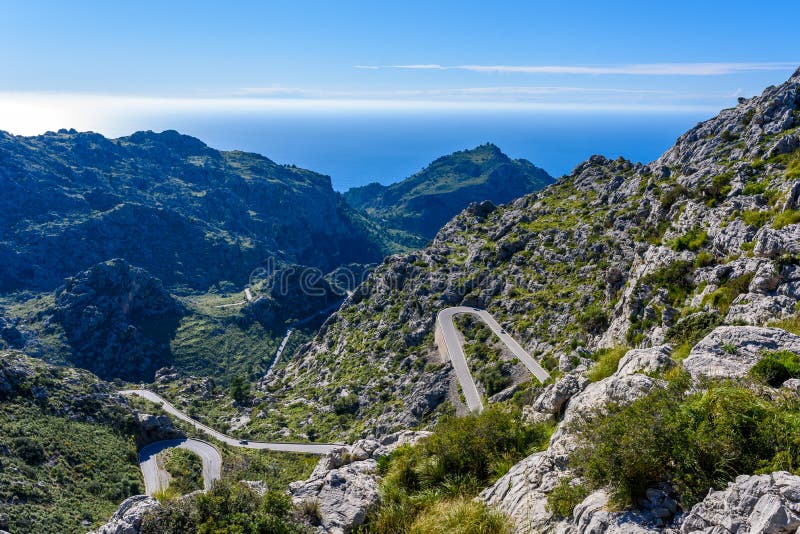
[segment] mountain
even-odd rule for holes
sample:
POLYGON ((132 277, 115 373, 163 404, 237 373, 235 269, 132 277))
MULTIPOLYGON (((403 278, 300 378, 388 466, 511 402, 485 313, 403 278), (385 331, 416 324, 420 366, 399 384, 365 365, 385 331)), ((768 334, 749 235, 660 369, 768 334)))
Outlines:
POLYGON ((111 258, 122 258, 162 279, 166 285, 204 291, 221 280, 243 285, 251 271, 270 256, 282 261, 318 267, 326 272, 346 263, 380 261, 386 251, 379 242, 380 233, 352 211, 332 189, 329 177, 291 166, 279 165, 262 156, 238 151, 225 152, 212 149, 197 139, 174 132, 138 132, 128 137, 110 140, 98 134, 63 130, 33 137, 22 137, 0 132, 0 181, 4 193, 0 202, 0 293, 24 289, 53 290, 67 277, 111 258))
POLYGON ((344 194, 344 198, 352 206, 365 212, 390 228, 420 236, 422 243, 432 239, 443 225, 472 202, 487 200, 497 203, 504 203, 540 189, 554 181, 545 171, 522 159, 513 160, 504 154, 495 145, 487 144, 470 150, 460 151, 438 159, 416 174, 388 187, 377 183, 351 189, 344 194))
MULTIPOLYGON (((0 496, 0 528, 13 532, 38 532, 45 533, 84 532, 93 524, 109 516, 121 500, 143 489, 137 461, 135 438, 141 439, 142 422, 153 417, 138 413, 106 383, 87 372, 65 367, 51 366, 17 351, 0 350, 0 426, 3 430, 0 440, 0 496)), ((168 434, 153 434, 153 439, 165 439, 168 434)))
MULTIPOLYGON (((663 532, 668 525, 691 533, 716 524, 712 513, 723 495, 706 495, 730 482, 749 484, 741 475, 772 474, 753 478, 754 487, 726 513, 744 524, 768 513, 754 505, 762 493, 778 494, 776 507, 797 506, 789 491, 800 483, 781 470, 797 471, 797 450, 777 436, 794 432, 800 397, 792 379, 800 374, 800 307, 800 69, 787 82, 746 100, 689 130, 661 157, 648 165, 594 156, 545 189, 499 207, 487 202, 473 204, 446 224, 427 247, 417 252, 390 257, 355 291, 292 362, 261 383, 264 406, 303 405, 307 410, 250 421, 252 434, 352 440, 430 424, 444 415, 467 412, 451 367, 439 354, 434 337, 435 314, 451 305, 486 308, 555 378, 542 385, 469 323, 461 324, 479 390, 494 403, 520 407, 529 422, 550 421, 556 429, 547 447, 512 467, 481 495, 484 500, 514 519, 518 531, 581 531, 602 523, 601 532, 663 532), (720 454, 726 454, 726 469, 714 471, 720 454), (613 497, 612 511, 626 505, 633 513, 606 512, 613 497), (688 513, 692 522, 678 528, 688 513)), ((421 463, 421 477, 438 476, 421 463)))

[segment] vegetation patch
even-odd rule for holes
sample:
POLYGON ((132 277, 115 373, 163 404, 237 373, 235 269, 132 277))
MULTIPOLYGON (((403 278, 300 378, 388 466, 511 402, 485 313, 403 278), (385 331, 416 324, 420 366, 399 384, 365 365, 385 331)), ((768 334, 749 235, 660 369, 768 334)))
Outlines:
POLYGON ((775 229, 781 229, 791 224, 795 224, 800 222, 800 210, 787 209, 781 212, 777 215, 773 221, 772 227, 775 229))
POLYGON ((649 274, 642 279, 643 283, 654 288, 666 288, 669 294, 672 305, 681 305, 688 295, 694 288, 692 276, 695 269, 693 262, 678 260, 654 272, 649 274))
POLYGON ((737 278, 727 280, 718 288, 704 298, 704 303, 709 303, 718 309, 721 315, 724 316, 728 313, 730 306, 737 296, 747 292, 750 284, 754 276, 754 272, 748 272, 737 278))
POLYGON ((292 501, 284 491, 269 490, 262 496, 237 482, 217 481, 209 492, 199 494, 187 499, 178 499, 166 502, 158 509, 144 516, 141 528, 142 534, 183 534, 191 532, 214 534, 260 534, 264 533, 277 534, 298 534, 306 532, 305 525, 294 519, 292 501))
POLYGON ((202 459, 196 454, 188 450, 180 448, 172 448, 164 452, 165 458, 164 463, 164 467, 171 477, 169 488, 179 495, 190 493, 193 491, 203 489, 203 470, 202 459))
POLYGON ((682 236, 674 239, 669 242, 669 246, 676 251, 685 251, 683 250, 695 251, 699 250, 707 243, 708 235, 706 231, 700 227, 695 227, 682 236))
POLYGON ((547 507, 557 518, 568 518, 572 516, 575 507, 583 501, 590 493, 589 489, 582 483, 576 483, 570 478, 566 477, 559 480, 559 482, 547 496, 547 507))
POLYGON ((800 378, 800 355, 789 351, 780 351, 776 352, 767 353, 755 366, 750 369, 749 374, 754 377, 769 384, 774 387, 778 387, 785 381, 791 378, 800 378))
POLYGON ((448 416, 442 417, 435 427, 432 435, 413 446, 402 447, 379 462, 379 472, 383 477, 381 484, 381 505, 369 515, 364 531, 379 533, 427 532, 484 533, 491 534, 508 532, 508 523, 481 504, 472 503, 471 499, 482 489, 507 472, 510 467, 532 452, 545 448, 554 426, 548 423, 529 425, 522 420, 521 411, 517 408, 505 405, 493 405, 481 413, 459 418, 448 416))
POLYGON ((678 494, 682 506, 686 509, 703 498, 710 488, 723 488, 738 475, 785 470, 796 472, 800 466, 800 422, 797 399, 784 397, 774 400, 767 396, 761 396, 748 388, 728 383, 712 384, 706 392, 689 393, 690 379, 684 374, 671 381, 667 387, 657 389, 626 407, 610 405, 606 413, 597 415, 577 424, 575 428, 579 446, 570 459, 571 464, 588 482, 591 488, 609 487, 615 502, 620 505, 633 504, 644 495, 646 489, 662 482, 670 483, 678 494))
POLYGON ((741 215, 743 222, 748 225, 759 228, 765 225, 774 214, 770 211, 754 210, 745 210, 741 215))
POLYGON ((597 382, 612 375, 617 370, 619 362, 629 349, 625 346, 619 346, 612 348, 601 349, 594 353, 593 357, 597 362, 589 371, 587 376, 591 382, 597 382))

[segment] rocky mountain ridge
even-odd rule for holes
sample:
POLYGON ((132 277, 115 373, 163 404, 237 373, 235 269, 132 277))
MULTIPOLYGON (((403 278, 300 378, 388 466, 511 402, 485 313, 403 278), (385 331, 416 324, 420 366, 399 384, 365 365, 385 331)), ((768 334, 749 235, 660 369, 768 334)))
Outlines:
POLYGON ((351 261, 366 263, 379 260, 384 252, 374 229, 333 191, 329 177, 292 166, 279 165, 260 155, 236 151, 224 152, 211 149, 199 140, 173 131, 141 132, 117 139, 108 139, 99 134, 62 130, 33 137, 22 137, 0 132, 0 179, 6 188, 0 208, 0 256, 3 264, 1 292, 25 289, 52 290, 64 279, 101 261, 119 257, 149 271, 170 286, 175 285, 202 291, 222 280, 244 285, 249 274, 268 257, 318 267, 326 272, 351 261))
POLYGON ((540 189, 553 181, 547 172, 522 159, 512 160, 493 144, 485 144, 470 150, 461 151, 439 158, 419 172, 399 182, 386 186, 376 183, 351 189, 345 193, 344 197, 350 205, 365 212, 388 226, 420 237, 422 244, 433 238, 442 226, 471 202, 489 200, 495 203, 505 203, 540 189))

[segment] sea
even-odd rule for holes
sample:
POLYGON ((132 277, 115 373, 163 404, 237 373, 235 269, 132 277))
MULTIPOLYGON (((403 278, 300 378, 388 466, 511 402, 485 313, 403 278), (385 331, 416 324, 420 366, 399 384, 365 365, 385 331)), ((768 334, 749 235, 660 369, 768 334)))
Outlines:
MULTIPOLYGON (((130 130, 149 129, 156 131, 172 129, 198 137, 212 147, 223 150, 235 149, 259 153, 279 163, 292 164, 330 176, 334 189, 341 191, 372 182, 389 184, 410 176, 438 157, 489 142, 496 144, 510 157, 526 159, 557 177, 570 172, 578 164, 595 154, 613 158, 621 156, 631 160, 646 163, 657 158, 674 143, 678 136, 712 114, 690 113, 546 112, 534 112, 332 113, 233 114, 155 116, 143 117, 126 127, 130 130)), ((120 134, 126 126, 117 124, 114 132, 120 134)))

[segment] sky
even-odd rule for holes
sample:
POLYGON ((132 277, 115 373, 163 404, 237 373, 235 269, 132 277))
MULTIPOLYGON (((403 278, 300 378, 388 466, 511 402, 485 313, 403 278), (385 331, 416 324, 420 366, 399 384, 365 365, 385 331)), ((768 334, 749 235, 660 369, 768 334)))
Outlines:
MULTIPOLYGON (((198 117, 213 117, 217 125, 226 118, 360 117, 455 116, 526 113, 571 115, 588 114, 703 117, 786 79, 800 64, 795 32, 781 25, 778 14, 798 14, 797 0, 757 4, 742 1, 642 2, 433 1, 376 2, 232 1, 85 1, 0 0, 0 129, 27 136, 64 127, 122 136, 136 129, 186 124, 198 117)), ((227 145, 224 135, 216 144, 227 145)))

